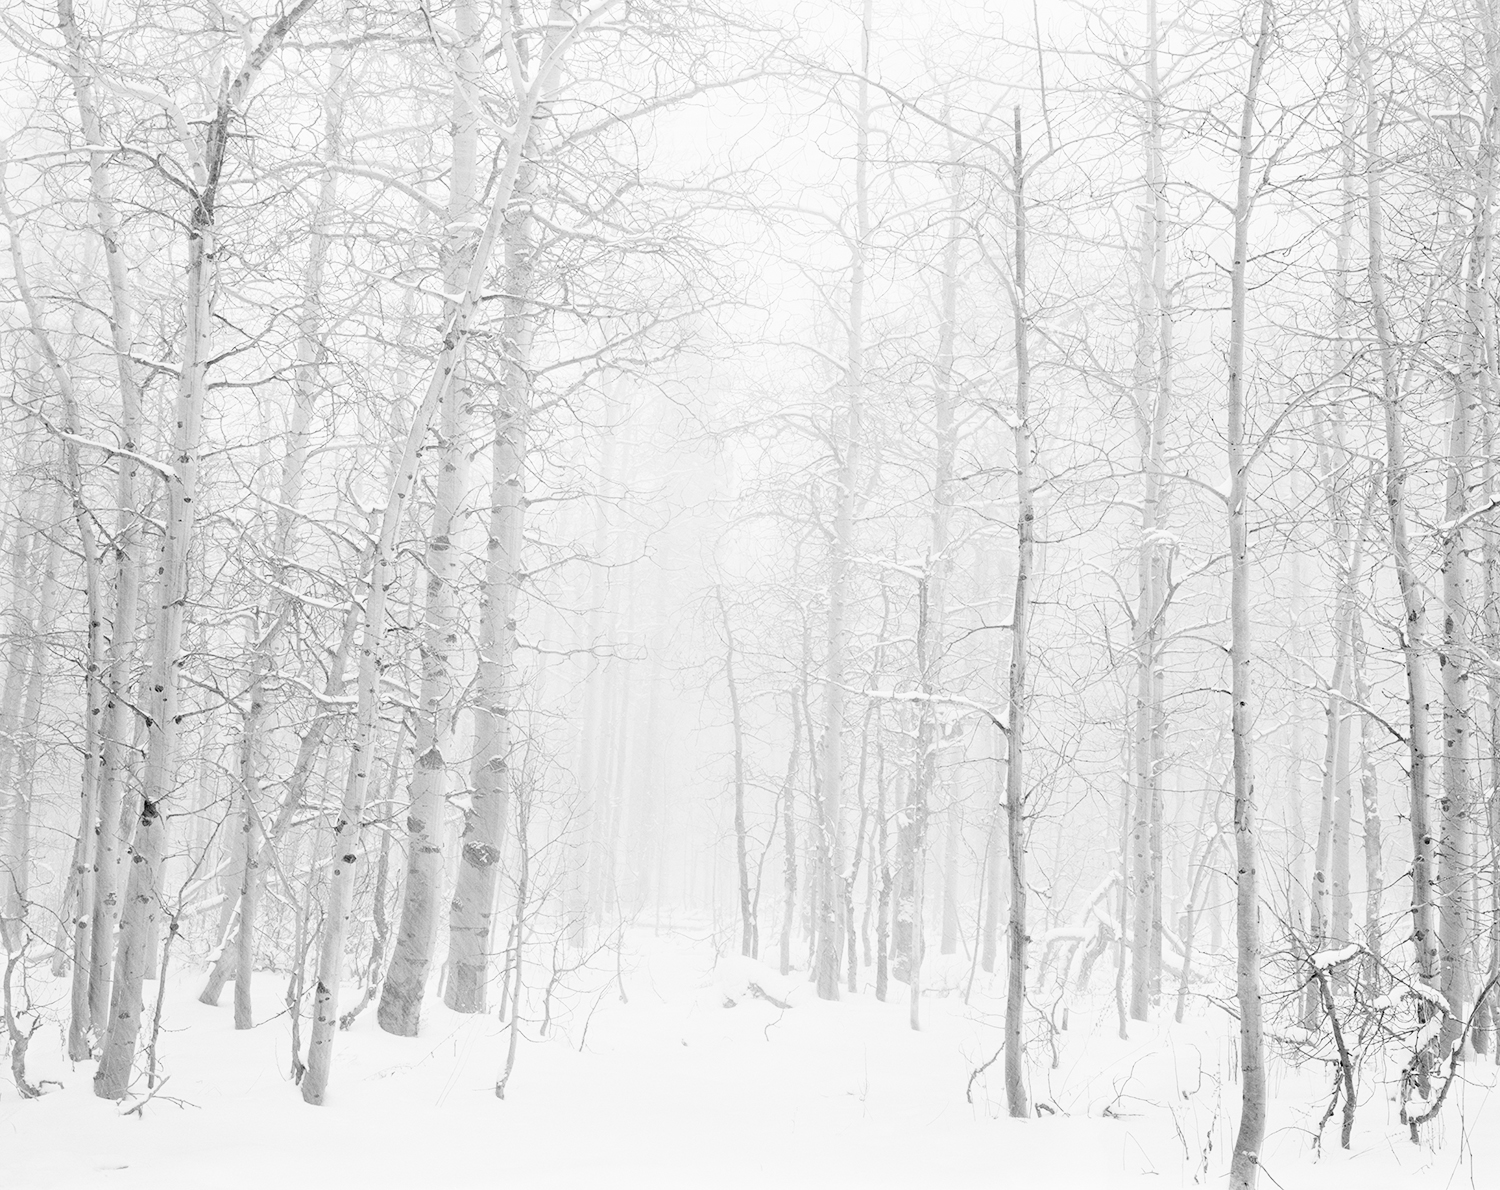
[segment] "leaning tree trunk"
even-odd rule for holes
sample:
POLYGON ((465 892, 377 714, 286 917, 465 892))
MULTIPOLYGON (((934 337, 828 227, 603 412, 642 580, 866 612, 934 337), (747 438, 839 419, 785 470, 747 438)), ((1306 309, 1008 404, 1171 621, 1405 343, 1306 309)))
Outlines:
POLYGON ((449 313, 427 391, 413 418, 383 514, 371 566, 361 642, 357 708, 348 775, 334 834, 327 916, 318 961, 312 1028, 302 1093, 305 1101, 316 1106, 324 1101, 330 1072, 344 962, 344 945, 352 908, 358 841, 369 784, 370 752, 378 710, 386 601, 402 514, 413 487, 420 448, 437 410, 454 381, 456 367, 477 311, 492 249, 514 193, 538 99, 551 88, 565 49, 590 22, 571 20, 568 0, 555 0, 549 11, 545 49, 533 80, 523 95, 506 147, 505 164, 493 190, 492 205, 466 275, 462 301, 449 313))
POLYGON ((1231 573, 1231 680, 1230 684, 1233 773, 1233 816, 1236 868, 1236 978, 1240 1042, 1241 1112, 1231 1159, 1230 1184, 1233 1190, 1254 1190, 1266 1125, 1267 1093, 1261 1004, 1258 857, 1253 776, 1251 686, 1250 547, 1247 519, 1249 499, 1248 423, 1245 378, 1249 229, 1254 201, 1253 189, 1256 99, 1271 35, 1272 0, 1262 0, 1258 34, 1253 48, 1239 125, 1237 186, 1235 199, 1227 383, 1228 463, 1229 469, 1228 532, 1231 573))

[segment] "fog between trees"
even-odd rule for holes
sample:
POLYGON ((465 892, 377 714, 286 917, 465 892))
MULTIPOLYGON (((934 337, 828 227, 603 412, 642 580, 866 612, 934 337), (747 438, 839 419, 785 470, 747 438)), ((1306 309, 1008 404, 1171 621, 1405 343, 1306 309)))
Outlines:
POLYGON ((733 1002, 899 1001, 914 1031, 934 1005, 990 1006, 996 1105, 1015 1118, 1060 1111, 1047 1071, 1075 1018, 1091 1013, 1120 1038, 1199 1019, 1236 1038, 1223 1102, 1234 1145, 1215 1178, 1256 1185, 1278 1071, 1316 1071, 1330 1148, 1372 1096, 1395 1103, 1380 1135, 1431 1144, 1460 1087, 1495 1057, 1500 959, 1500 400, 1493 223, 1500 133, 1500 14, 1489 0, 1037 5, 530 0, 256 5, 60 1, 6 8, 0 292, 0 913, 13 1084, 23 1098, 53 1089, 26 1075, 30 1040, 57 1035, 74 1079, 127 1106, 153 1097, 192 1033, 162 1030, 164 991, 183 978, 244 1031, 286 1014, 285 1095, 338 1100, 341 1048, 363 1026, 418 1039, 434 1011, 495 1015, 505 1026, 495 1094, 522 1096, 530 1050, 586 1027, 598 972, 625 998, 632 938, 683 931, 749 963, 733 1002))

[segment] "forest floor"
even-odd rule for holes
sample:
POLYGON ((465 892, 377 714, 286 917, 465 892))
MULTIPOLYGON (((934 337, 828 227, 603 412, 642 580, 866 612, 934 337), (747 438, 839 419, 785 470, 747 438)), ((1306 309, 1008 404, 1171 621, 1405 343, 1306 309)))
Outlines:
MULTIPOLYGON (((63 1083, 39 1100, 20 1101, 6 1073, 0 1077, 0 1187, 9 1190, 97 1187, 179 1190, 337 1186, 423 1190, 454 1188, 784 1188, 1163 1187, 1222 1184, 1239 1089, 1224 1077, 1232 1061, 1233 1021, 1209 1004, 1185 1026, 1133 1027, 1130 1041, 1118 1040, 1112 1005, 1074 1006, 1065 1032, 1033 1046, 1032 1095, 1057 1113, 1019 1122, 1005 1117, 1000 1060, 969 1083, 1000 1042, 1000 991, 976 983, 969 1007, 962 1000, 968 965, 935 960, 920 1033, 908 1029, 904 985, 883 1005, 867 994, 820 1003, 805 982, 735 958, 718 961, 706 932, 629 933, 621 955, 558 999, 549 1038, 529 1025, 503 1102, 494 1095, 509 1036, 495 1016, 463 1017, 429 1002, 419 1038, 402 1040, 379 1032, 371 1008, 339 1039, 328 1105, 305 1107, 289 1076, 290 1023, 282 1008, 286 976, 257 975, 258 1027, 236 1033, 227 991, 220 1009, 197 1003, 203 973, 187 970, 169 976, 160 1050, 166 1081, 155 1099, 116 1106, 91 1095, 91 1065, 69 1065, 55 1028, 36 1034, 29 1074, 63 1083), (751 980, 790 1008, 746 993, 751 980)), ((1273 1112, 1263 1163, 1265 1190, 1416 1190, 1493 1186, 1500 1166, 1500 1102, 1493 1065, 1475 1063, 1422 1147, 1404 1139, 1386 1072, 1364 1070, 1352 1150, 1339 1151, 1335 1120, 1318 1155, 1311 1137, 1328 1101, 1328 1071, 1273 1068, 1273 1112)))

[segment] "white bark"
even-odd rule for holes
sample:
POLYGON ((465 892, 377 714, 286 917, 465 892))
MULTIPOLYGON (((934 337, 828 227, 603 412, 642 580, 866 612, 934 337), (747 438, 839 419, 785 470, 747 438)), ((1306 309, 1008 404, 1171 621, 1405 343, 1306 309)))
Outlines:
MULTIPOLYGON (((824 999, 839 999, 844 919, 844 862, 842 788, 845 672, 849 645, 846 619, 850 585, 850 565, 854 544, 854 512, 862 433, 861 424, 864 378, 864 310, 866 282, 865 248, 869 232, 868 162, 870 105, 868 77, 872 31, 872 0, 865 0, 861 26, 861 70, 857 85, 855 183, 856 229, 852 236, 844 388, 845 402, 833 524, 828 563, 826 646, 823 698, 823 731, 819 783, 819 868, 816 973, 817 995, 824 999)), ((918 916, 913 927, 919 939, 921 924, 918 916)))
POLYGON ((1142 220, 1139 265, 1135 395, 1142 488, 1137 566, 1138 592, 1135 620, 1136 697, 1132 720, 1136 799, 1132 834, 1131 1017, 1145 1021, 1160 990, 1161 956, 1161 738, 1165 725, 1160 676, 1166 609, 1166 550, 1159 537, 1164 511, 1165 437, 1171 414, 1171 326, 1166 281, 1168 224, 1163 136, 1164 108, 1159 66, 1160 44, 1156 0, 1146 0, 1147 48, 1144 70, 1146 110, 1145 159, 1146 202, 1142 220))
POLYGON ((1014 209, 1013 318, 1016 389, 1012 418, 1017 492, 1017 531, 1015 593, 1012 605, 1012 645, 1007 691, 1009 709, 1006 784, 1007 851, 1010 876, 1007 987, 1005 1022, 1005 1081, 1008 1113, 1015 1118, 1030 1115, 1024 1068, 1024 1018, 1028 943, 1026 861, 1027 832, 1024 751, 1030 690, 1028 679, 1029 638, 1035 547, 1035 515, 1032 470, 1034 448, 1030 403, 1031 372, 1028 335, 1030 313, 1027 307, 1027 217, 1021 111, 1018 105, 1013 112, 1014 141, 1011 184, 1014 209))
MULTIPOLYGON (((376 1012, 383 1030, 402 1036, 415 1036, 437 939, 445 870, 443 851, 449 766, 442 750, 453 725, 453 705, 456 692, 454 666, 460 638, 454 585, 458 575, 457 520, 463 498, 468 394, 466 362, 462 350, 455 353, 453 378, 439 404, 437 473, 424 562, 426 574, 419 708, 414 736, 414 757, 407 828, 407 869, 396 941, 376 1012)), ((480 32, 476 4, 463 0, 455 8, 456 46, 452 95, 452 139, 443 284, 448 293, 459 292, 473 245, 472 228, 477 186, 478 114, 474 102, 479 72, 480 32)))
POLYGON ((1236 880, 1236 979, 1239 1016, 1241 1102, 1229 1180, 1232 1190, 1254 1190, 1266 1124, 1267 1098, 1260 977, 1261 951, 1258 880, 1259 844, 1255 814, 1253 767, 1250 583, 1248 415, 1245 376, 1249 234, 1254 202, 1253 184, 1257 97, 1272 34, 1271 0, 1262 0, 1240 117, 1232 260, 1227 385, 1229 494, 1228 499, 1228 537, 1231 571, 1231 731, 1232 735, 1236 880))
MULTIPOLYGON (((384 512, 371 566, 360 654, 357 718, 347 779, 334 837, 327 917, 319 957, 307 1068, 302 1085, 303 1100, 314 1105, 323 1103, 329 1079, 344 963, 344 945, 352 908, 357 848, 368 789, 374 726, 378 713, 386 602, 398 530, 415 478, 418 452, 439 406, 454 380, 457 361, 470 333, 493 248, 515 188, 537 103, 551 87, 567 48, 586 26, 586 21, 573 22, 568 0, 554 0, 548 20, 549 34, 533 80, 520 98, 520 107, 506 147, 505 164, 493 191, 492 204, 467 272, 462 300, 449 314, 429 385, 413 418, 384 512)), ((506 31, 507 55, 514 56, 513 35, 506 31)))

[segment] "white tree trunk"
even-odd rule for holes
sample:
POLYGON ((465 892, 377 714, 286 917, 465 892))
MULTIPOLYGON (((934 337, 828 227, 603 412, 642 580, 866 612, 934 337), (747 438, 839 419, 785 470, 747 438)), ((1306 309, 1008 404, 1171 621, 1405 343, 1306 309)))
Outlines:
POLYGON ((1236 881, 1236 983, 1239 1014, 1241 1105, 1231 1162, 1231 1190, 1254 1190, 1266 1124, 1267 1097, 1260 977, 1261 951, 1258 880, 1258 839, 1255 812, 1252 745, 1250 580, 1248 424, 1245 377, 1249 230, 1254 201, 1253 185, 1257 95, 1272 33, 1271 0, 1262 1, 1240 118, 1231 284, 1227 390, 1229 492, 1228 497, 1228 537, 1231 571, 1231 720, 1236 881))
POLYGON ((1012 605, 1012 649, 1007 685, 1009 711, 1006 780, 1007 850, 1010 879, 1007 987, 1005 1025, 1005 1082, 1008 1112, 1013 1117, 1030 1116, 1024 1065, 1024 1017, 1028 944, 1027 930, 1025 737, 1029 707, 1028 644, 1035 546, 1035 516, 1032 471, 1034 448, 1029 397, 1031 374, 1028 337, 1027 280, 1027 218, 1021 110, 1017 105, 1013 113, 1014 144, 1011 182, 1014 210, 1013 319, 1016 389, 1012 419, 1017 493, 1017 532, 1015 594, 1012 605))
MULTIPOLYGON (((129 694, 134 661, 142 561, 138 555, 141 523, 136 483, 137 462, 128 454, 117 456, 117 519, 112 541, 115 596, 104 671, 105 699, 99 729, 97 820, 89 861, 92 887, 89 992, 92 1027, 101 1036, 107 1023, 115 926, 119 918, 119 880, 124 841, 119 827, 128 759, 126 752, 134 726, 129 694)), ((73 0, 57 0, 58 24, 66 52, 65 62, 89 155, 89 183, 94 214, 104 252, 110 299, 110 323, 120 398, 119 444, 128 452, 137 451, 143 425, 140 393, 131 359, 134 346, 134 302, 122 247, 106 138, 101 130, 73 0)))
MULTIPOLYGON (((397 937, 376 1014, 381 1028, 396 1035, 415 1036, 438 934, 445 870, 443 851, 449 766, 442 750, 453 725, 456 686, 454 666, 460 638, 454 585, 458 575, 457 520, 463 499, 467 396, 466 363, 461 350, 454 357, 454 377, 439 404, 437 474, 425 555, 425 605, 421 652, 421 680, 407 826, 407 868, 397 937)), ((457 45, 452 94, 453 135, 443 281, 447 293, 459 292, 474 242, 478 117, 473 98, 479 69, 479 24, 473 0, 461 0, 455 10, 457 45)))
POLYGON ((1154 997, 1159 994, 1161 961, 1161 783, 1160 744, 1165 725, 1159 673, 1165 629, 1166 601, 1166 550, 1160 538, 1164 509, 1165 437, 1171 414, 1171 326, 1166 282, 1168 221, 1163 136, 1164 108, 1159 68, 1160 41, 1155 0, 1146 0, 1147 46, 1144 73, 1146 108, 1145 163, 1146 200, 1139 253, 1138 320, 1134 386, 1142 484, 1139 545, 1137 551, 1138 591, 1135 628, 1136 698, 1132 719, 1136 798, 1132 834, 1131 1017, 1146 1021, 1154 997))
MULTIPOLYGON (((358 840, 367 796, 375 720, 378 715, 386 601, 401 515, 414 485, 418 452, 442 400, 455 379, 455 367, 474 320, 493 247, 515 189, 537 102, 552 86, 566 49, 589 22, 572 20, 568 0, 554 0, 550 10, 545 48, 532 81, 523 95, 506 147, 505 164, 493 190, 492 205, 467 272, 462 301, 450 312, 427 391, 413 419, 384 511, 372 561, 360 654, 357 715, 348 774, 334 835, 328 909, 318 963, 312 1027, 302 1092, 305 1102, 316 1105, 324 1102, 330 1073, 344 963, 344 946, 352 909, 358 840)), ((507 52, 513 57, 513 36, 507 28, 507 52)))

